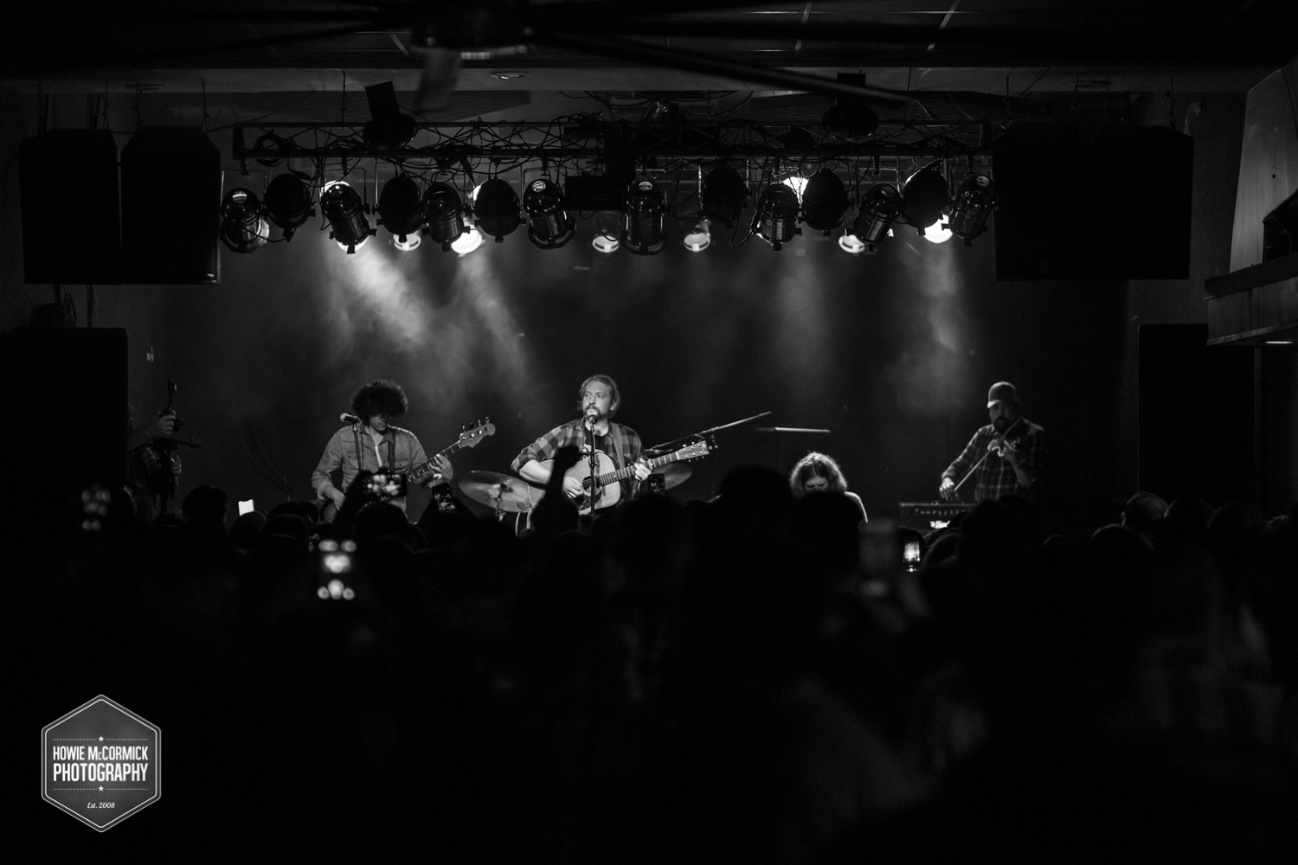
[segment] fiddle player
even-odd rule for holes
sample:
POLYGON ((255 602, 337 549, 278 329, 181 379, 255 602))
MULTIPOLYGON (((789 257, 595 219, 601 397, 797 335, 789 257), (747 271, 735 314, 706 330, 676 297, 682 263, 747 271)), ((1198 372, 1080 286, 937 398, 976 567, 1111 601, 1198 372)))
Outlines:
POLYGON ((993 500, 1013 493, 1035 502, 1040 485, 1046 450, 1043 428, 1023 417, 1016 387, 1002 380, 991 387, 988 394, 987 406, 991 422, 978 429, 959 456, 942 473, 939 492, 943 499, 951 500, 957 497, 957 485, 972 469, 975 473, 974 499, 978 502, 993 500))

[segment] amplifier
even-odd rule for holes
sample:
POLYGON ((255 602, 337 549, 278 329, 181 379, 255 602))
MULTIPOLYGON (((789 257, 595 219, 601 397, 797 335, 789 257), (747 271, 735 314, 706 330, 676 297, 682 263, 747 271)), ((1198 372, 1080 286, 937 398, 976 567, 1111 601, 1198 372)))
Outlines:
POLYGON ((958 515, 972 511, 977 505, 973 503, 953 502, 901 502, 899 506, 899 525, 925 533, 947 527, 958 515))

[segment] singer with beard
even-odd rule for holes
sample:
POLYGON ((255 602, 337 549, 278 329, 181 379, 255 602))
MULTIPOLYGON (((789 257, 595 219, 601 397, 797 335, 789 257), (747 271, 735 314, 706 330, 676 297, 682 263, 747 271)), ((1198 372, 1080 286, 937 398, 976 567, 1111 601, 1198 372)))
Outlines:
MULTIPOLYGON (((359 388, 353 397, 351 415, 343 414, 340 419, 345 425, 332 435, 312 476, 312 485, 319 500, 330 502, 337 508, 341 508, 348 488, 362 469, 377 473, 382 469, 404 473, 429 461, 415 433, 391 424, 391 420, 403 414, 409 406, 406 394, 397 383, 378 379, 359 388), (341 469, 341 485, 335 486, 332 478, 341 469)), ((444 455, 434 457, 437 470, 425 484, 430 487, 447 482, 453 477, 453 465, 444 455)), ((404 511, 406 504, 404 496, 390 500, 404 511)))
POLYGON ((1011 493, 1035 502, 1039 491, 1046 453, 1043 429, 1023 416, 1015 385, 1002 381, 992 386, 988 394, 987 406, 991 423, 978 429, 962 452, 942 473, 939 492, 943 499, 951 500, 957 497, 957 487, 972 470, 975 474, 974 498, 976 502, 993 501, 1011 493))
MULTIPOLYGON (((584 459, 590 456, 592 433, 594 449, 607 455, 618 470, 634 465, 634 477, 621 480, 621 499, 631 499, 639 485, 651 472, 641 458, 643 448, 641 438, 635 430, 611 420, 621 405, 618 387, 611 377, 602 374, 589 377, 580 386, 578 407, 583 416, 550 430, 520 452, 510 466, 525 480, 542 486, 550 480, 551 471, 541 463, 551 461, 562 446, 571 445, 580 449, 584 459)), ((579 471, 572 471, 564 478, 563 489, 568 496, 575 499, 584 494, 579 471)), ((578 469, 585 465, 584 461, 578 463, 578 469)))

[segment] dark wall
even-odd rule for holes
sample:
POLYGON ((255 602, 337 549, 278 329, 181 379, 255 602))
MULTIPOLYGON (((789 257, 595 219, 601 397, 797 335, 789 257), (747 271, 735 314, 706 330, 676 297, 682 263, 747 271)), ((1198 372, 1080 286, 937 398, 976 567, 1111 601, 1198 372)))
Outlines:
POLYGON ((125 482, 128 420, 127 334, 123 329, 23 328, 0 334, 0 367, 7 371, 6 393, 23 425, 31 424, 33 438, 12 443, 10 476, 17 489, 28 491, 22 500, 27 502, 56 490, 81 490, 94 482, 116 486, 125 482))
POLYGON ((1255 358, 1253 350, 1227 346, 1207 346, 1208 330, 1204 324, 1162 324, 1142 326, 1139 336, 1140 445, 1139 452, 1139 487, 1157 492, 1169 501, 1178 496, 1196 495, 1216 504, 1231 501, 1257 501, 1253 461, 1253 443, 1256 437, 1253 385, 1255 358))

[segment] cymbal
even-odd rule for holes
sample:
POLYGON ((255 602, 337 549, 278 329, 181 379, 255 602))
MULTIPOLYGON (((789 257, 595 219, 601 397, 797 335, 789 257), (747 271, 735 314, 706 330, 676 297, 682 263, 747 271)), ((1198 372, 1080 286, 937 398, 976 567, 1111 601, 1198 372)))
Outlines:
POLYGON ((692 467, 684 462, 673 462, 653 471, 651 475, 658 474, 663 476, 664 489, 670 489, 686 481, 692 475, 692 467))
POLYGON ((544 492, 532 487, 525 481, 516 477, 488 471, 471 471, 457 481, 462 492, 470 498, 482 504, 508 512, 521 512, 530 510, 532 506, 542 498, 544 492))

